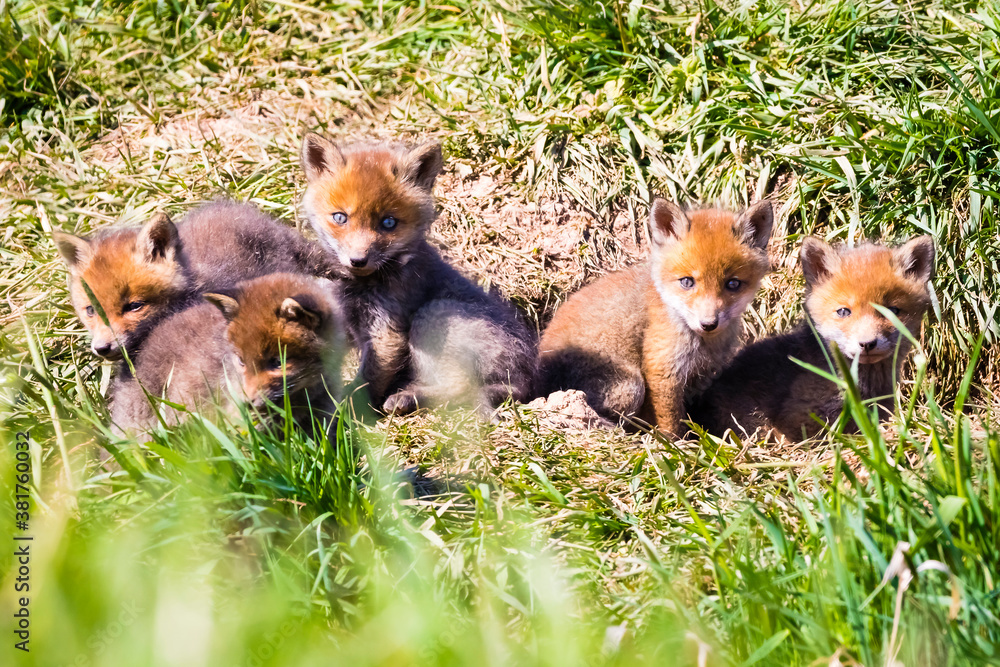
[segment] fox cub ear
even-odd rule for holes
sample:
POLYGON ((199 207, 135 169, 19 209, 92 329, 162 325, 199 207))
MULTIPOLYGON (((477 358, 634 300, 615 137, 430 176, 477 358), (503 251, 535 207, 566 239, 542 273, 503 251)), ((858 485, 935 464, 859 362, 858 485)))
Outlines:
POLYGON ((326 173, 334 173, 346 164, 346 160, 340 148, 332 141, 316 133, 309 132, 304 136, 300 154, 302 166, 309 183, 326 173))
POLYGON ((895 262, 902 270, 904 275, 908 278, 924 282, 931 280, 934 274, 935 248, 933 238, 928 235, 913 238, 893 251, 895 262))
POLYGON ((234 298, 227 295, 214 293, 204 293, 203 298, 217 307, 223 315, 227 321, 232 321, 238 314, 240 307, 239 302, 234 298))
POLYGON ((318 329, 321 323, 322 319, 321 313, 315 307, 311 299, 306 296, 301 296, 296 298, 288 297, 282 302, 279 313, 282 319, 289 321, 298 323, 307 328, 314 331, 318 329))
POLYGON ((762 200, 745 211, 737 220, 738 230, 742 237, 743 242, 747 245, 761 249, 766 249, 770 238, 773 224, 773 206, 769 200, 762 200))
POLYGON ((405 157, 401 159, 395 171, 400 179, 428 191, 432 190, 436 179, 443 167, 443 158, 441 145, 437 142, 431 142, 422 145, 410 151, 405 157))
POLYGON ((823 282, 831 275, 839 262, 839 256, 834 248, 817 237, 809 236, 804 239, 800 252, 800 261, 805 278, 808 285, 813 285, 823 282))
POLYGON ((64 232, 60 231, 53 231, 53 239, 57 249, 67 265, 69 269, 74 270, 78 268, 90 258, 92 250, 90 242, 88 239, 64 232))
POLYGON ((661 246, 669 241, 671 237, 678 240, 685 236, 690 226, 690 222, 680 207, 661 198, 655 198, 651 206, 649 217, 649 233, 654 246, 661 246))
POLYGON ((179 244, 179 235, 176 227, 167 214, 158 211, 142 228, 137 239, 137 246, 145 255, 148 260, 153 261, 173 257, 179 244))

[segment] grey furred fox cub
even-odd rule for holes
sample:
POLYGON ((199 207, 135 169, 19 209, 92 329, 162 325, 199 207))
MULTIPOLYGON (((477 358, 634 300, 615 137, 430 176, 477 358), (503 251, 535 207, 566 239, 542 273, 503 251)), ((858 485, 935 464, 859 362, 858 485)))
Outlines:
POLYGON ((361 351, 361 374, 374 405, 386 412, 404 413, 422 407, 462 401, 489 410, 507 399, 524 400, 531 394, 535 363, 535 339, 512 305, 497 294, 485 292, 447 263, 425 238, 436 214, 431 190, 442 167, 441 145, 432 142, 412 149, 396 144, 339 145, 312 132, 304 138, 300 157, 309 184, 302 200, 306 216, 339 268, 341 296, 350 335, 361 351))

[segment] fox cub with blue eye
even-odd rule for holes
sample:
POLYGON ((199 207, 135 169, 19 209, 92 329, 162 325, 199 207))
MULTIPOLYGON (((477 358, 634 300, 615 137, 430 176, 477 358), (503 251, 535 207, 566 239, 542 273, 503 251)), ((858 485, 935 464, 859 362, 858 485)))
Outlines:
POLYGON ((760 340, 745 348, 691 409, 691 417, 711 432, 721 436, 727 429, 752 433, 760 429, 773 430, 777 436, 796 441, 822 431, 823 423, 835 421, 842 413, 843 399, 837 384, 795 363, 792 358, 836 373, 829 360, 829 349, 836 346, 848 362, 858 363, 858 388, 863 399, 879 399, 880 412, 892 411, 896 381, 910 347, 893 322, 874 306, 886 308, 915 336, 931 303, 929 283, 933 276, 935 250, 932 237, 921 235, 894 249, 870 242, 853 248, 834 247, 814 237, 805 238, 799 255, 806 284, 805 321, 790 332, 760 340))
POLYGON ((492 409, 507 399, 526 400, 531 392, 535 365, 534 337, 515 309, 498 294, 481 289, 444 260, 425 238, 436 214, 432 190, 443 163, 440 144, 428 143, 412 149, 398 144, 366 144, 340 145, 312 132, 304 138, 300 157, 308 183, 302 202, 305 215, 339 268, 341 297, 349 334, 361 353, 361 375, 373 404, 386 412, 406 413, 416 409, 448 403, 470 403, 483 410, 492 409))
POLYGON ((612 420, 637 417, 669 434, 682 435, 685 403, 703 389, 732 357, 742 336, 742 315, 753 299, 769 266, 766 250, 773 222, 772 204, 764 200, 741 214, 711 209, 686 212, 662 199, 655 199, 650 210, 649 229, 652 244, 650 261, 620 272, 609 274, 571 296, 558 310, 539 343, 539 384, 543 395, 557 390, 576 389, 585 392, 589 404, 601 415, 612 420))

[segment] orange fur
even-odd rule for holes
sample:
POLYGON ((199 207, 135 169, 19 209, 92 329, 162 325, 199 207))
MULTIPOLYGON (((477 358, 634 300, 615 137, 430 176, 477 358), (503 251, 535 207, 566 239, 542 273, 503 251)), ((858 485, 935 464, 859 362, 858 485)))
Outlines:
POLYGON ((228 322, 227 337, 235 352, 238 367, 242 369, 244 394, 254 406, 260 408, 270 401, 280 405, 286 391, 296 400, 311 392, 310 398, 322 402, 339 392, 340 364, 344 349, 344 329, 340 309, 333 294, 334 286, 329 281, 296 274, 273 274, 239 284, 234 297, 212 294, 205 296, 223 312, 228 322))
POLYGON ((165 216, 158 216, 142 228, 121 229, 100 235, 90 240, 59 232, 55 234, 57 244, 68 265, 71 300, 78 315, 92 337, 92 347, 96 354, 109 358, 120 358, 122 348, 128 349, 130 341, 144 325, 165 315, 176 301, 183 299, 188 292, 190 277, 179 253, 176 231, 165 216), (107 318, 106 324, 88 296, 84 284, 90 289, 107 318))
POLYGON ((540 369, 542 389, 546 393, 559 389, 582 389, 597 412, 607 417, 638 415, 669 433, 680 434, 685 400, 701 389, 732 355, 740 338, 742 313, 753 299, 767 267, 765 248, 772 224, 771 204, 765 201, 740 216, 723 210, 694 211, 689 215, 659 199, 650 212, 650 230, 653 246, 650 265, 605 277, 571 297, 556 314, 540 342, 540 369))
POLYGON ((374 145, 354 148, 345 154, 339 151, 326 159, 342 161, 337 171, 322 171, 312 179, 303 200, 303 207, 307 211, 323 241, 329 245, 345 269, 355 276, 368 276, 387 261, 391 261, 422 242, 435 214, 433 200, 428 189, 421 188, 416 179, 400 177, 400 172, 406 168, 405 155, 392 145, 374 145), (392 229, 387 229, 382 223, 389 216, 397 222, 392 229), (337 223, 335 213, 345 216, 344 222, 337 223), (352 265, 352 258, 356 263, 361 259, 368 260, 361 266, 352 265))
POLYGON ((843 402, 839 385, 796 363, 792 359, 835 373, 839 371, 829 360, 829 348, 837 347, 849 362, 857 361, 857 387, 863 400, 877 400, 883 414, 892 411, 896 381, 910 346, 889 318, 876 309, 876 305, 889 309, 916 336, 931 300, 927 282, 933 277, 934 247, 931 237, 918 237, 897 248, 865 243, 853 248, 833 247, 811 236, 803 241, 800 258, 807 285, 805 308, 808 320, 786 333, 762 339, 744 349, 692 407, 692 417, 710 431, 721 436, 728 428, 748 433, 771 430, 783 438, 796 440, 820 433, 824 424, 835 421, 842 414, 843 402))

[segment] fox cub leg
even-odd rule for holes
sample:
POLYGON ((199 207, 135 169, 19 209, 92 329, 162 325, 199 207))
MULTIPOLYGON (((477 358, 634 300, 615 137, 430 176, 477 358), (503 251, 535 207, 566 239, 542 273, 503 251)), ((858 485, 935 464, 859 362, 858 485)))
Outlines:
POLYGON ((374 405, 380 405, 390 391, 400 375, 405 372, 409 362, 409 346, 406 333, 400 330, 388 321, 381 326, 374 327, 367 341, 361 345, 360 375, 366 383, 369 394, 374 405))
POLYGON ((648 389, 645 402, 640 414, 648 422, 656 425, 664 432, 673 436, 682 435, 681 422, 684 415, 684 382, 676 376, 676 370, 673 366, 672 359, 663 355, 663 341, 656 340, 657 336, 651 331, 647 331, 647 337, 644 342, 644 374, 648 389))
POLYGON ((470 403, 482 410, 489 410, 510 397, 524 401, 530 394, 534 353, 524 339, 492 319, 480 305, 443 299, 432 302, 421 308, 412 321, 409 340, 409 354, 413 379, 409 384, 387 398, 384 411, 408 412, 420 407, 439 405, 447 402, 470 403))

